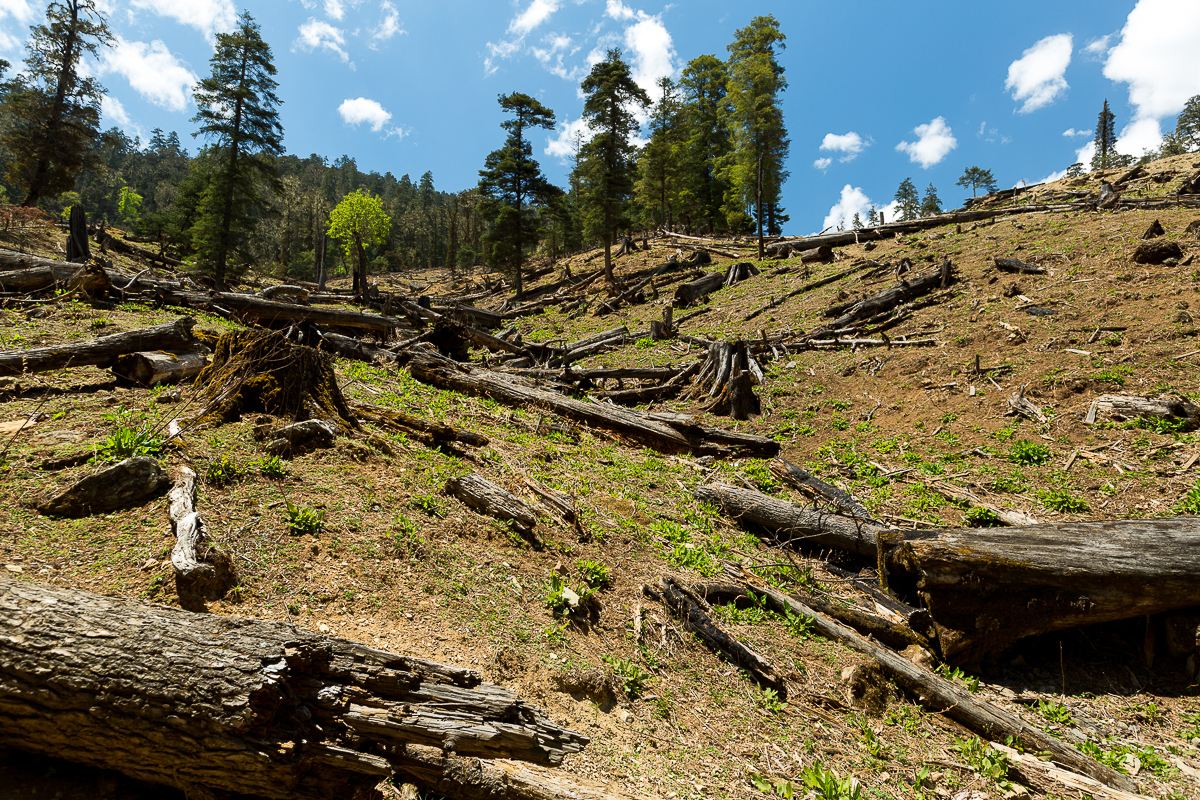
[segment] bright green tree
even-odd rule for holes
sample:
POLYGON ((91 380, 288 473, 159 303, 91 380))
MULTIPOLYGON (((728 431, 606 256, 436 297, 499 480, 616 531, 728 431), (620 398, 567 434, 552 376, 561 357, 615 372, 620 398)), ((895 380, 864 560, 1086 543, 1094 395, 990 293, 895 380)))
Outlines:
POLYGON ((553 129, 555 122, 555 113, 533 97, 523 93, 511 93, 499 97, 500 108, 511 117, 500 124, 507 133, 503 146, 489 154, 480 173, 480 191, 494 204, 495 215, 486 235, 487 242, 491 245, 493 262, 508 268, 513 277, 514 292, 519 294, 523 291, 522 268, 526 251, 538 241, 539 229, 534 206, 546 201, 549 185, 532 153, 532 147, 527 135, 533 129, 553 129))
POLYGON ((955 185, 972 190, 972 197, 976 196, 977 190, 981 188, 990 193, 995 191, 997 184, 996 180, 990 170, 975 166, 970 166, 964 170, 963 174, 958 179, 955 185))
POLYGON ((722 231, 727 227, 722 207, 728 186, 720 171, 720 165, 729 158, 732 144, 729 123, 730 113, 727 96, 728 70, 724 62, 713 55, 701 55, 689 62, 681 72, 683 142, 680 160, 682 174, 681 215, 691 226, 710 233, 722 231))
POLYGON ((1094 139, 1095 149, 1091 165, 1092 169, 1107 169, 1115 165, 1115 158, 1117 154, 1115 148, 1116 143, 1115 116, 1110 109, 1106 98, 1101 111, 1098 116, 1094 139))
POLYGON ((360 188, 344 196, 330 214, 327 235, 341 244, 346 257, 353 259, 353 290, 356 298, 363 299, 367 293, 367 266, 366 251, 386 242, 391 230, 392 221, 384 209, 381 199, 360 188))
POLYGON ((905 178, 899 186, 894 196, 897 207, 897 221, 906 221, 915 219, 920 216, 920 198, 915 185, 910 178, 905 178))
POLYGON ((127 185, 122 185, 119 191, 118 200, 118 214, 121 220, 128 228, 132 228, 139 223, 144 197, 127 185))
POLYGON ((726 213, 735 218, 752 206, 757 229, 759 257, 764 257, 764 231, 776 227, 775 217, 782 185, 787 176, 784 166, 790 144, 783 118, 780 95, 788 87, 778 55, 785 47, 785 38, 774 16, 759 16, 735 33, 734 41, 729 45, 729 77, 727 86, 733 147, 726 169, 732 194, 726 213))
POLYGON ((1200 150, 1200 94, 1190 98, 1186 103, 1183 110, 1178 116, 1174 135, 1179 145, 1189 151, 1200 150))
POLYGON ((192 236, 201 265, 212 278, 218 290, 225 287, 231 257, 243 250, 254 225, 256 212, 268 189, 274 191, 278 183, 274 161, 282 152, 282 128, 279 121, 276 73, 271 48, 262 38, 260 28, 250 15, 243 11, 233 32, 217 34, 216 48, 210 60, 211 74, 196 85, 193 93, 198 109, 195 119, 200 125, 196 135, 208 138, 214 166, 200 201, 192 236))
POLYGON ((80 74, 80 61, 86 56, 97 56, 100 49, 113 41, 106 19, 94 0, 52 0, 47 7, 45 23, 33 26, 27 45, 24 71, 5 86, 2 113, 5 122, 0 133, 0 147, 7 152, 7 180, 24 190, 22 205, 31 206, 72 188, 89 155, 92 142, 99 137, 99 105, 104 91, 95 78, 80 74))
POLYGON ((923 217, 934 216, 943 213, 942 204, 936 188, 931 182, 927 187, 921 200, 919 210, 919 214, 923 217))
POLYGON ((583 117, 592 130, 592 136, 580 149, 576 167, 580 198, 587 231, 604 238, 604 276, 610 287, 614 284, 611 254, 611 246, 618 227, 624 220, 634 181, 634 146, 630 140, 639 127, 634 109, 650 106, 650 98, 634 79, 619 49, 609 49, 605 59, 595 64, 581 85, 585 98, 583 117))

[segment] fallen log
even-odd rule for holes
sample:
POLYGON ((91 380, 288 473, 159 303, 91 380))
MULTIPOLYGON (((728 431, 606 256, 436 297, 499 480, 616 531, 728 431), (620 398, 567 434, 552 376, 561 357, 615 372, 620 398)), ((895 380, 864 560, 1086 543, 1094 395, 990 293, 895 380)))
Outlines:
POLYGON ((204 601, 219 599, 234 583, 233 574, 227 559, 220 558, 208 538, 203 520, 196 510, 196 473, 188 467, 181 467, 168 497, 170 526, 175 541, 170 558, 175 574, 176 589, 182 606, 191 610, 203 610, 204 601))
POLYGON ((612 402, 628 405, 650 402, 674 396, 682 390, 687 381, 700 371, 702 361, 698 361, 683 369, 675 371, 674 375, 664 382, 658 384, 631 389, 618 390, 600 393, 601 397, 612 402))
POLYGON ((42 347, 19 351, 0 352, 0 376, 10 376, 71 367, 93 366, 110 367, 120 356, 144 351, 191 352, 197 345, 192 334, 194 319, 184 317, 173 322, 149 328, 113 334, 90 341, 42 347))
POLYGON ((531 534, 536 525, 536 516, 529 506, 506 490, 477 474, 473 473, 469 475, 453 478, 447 481, 444 489, 447 494, 460 500, 470 508, 480 513, 513 525, 518 531, 525 535, 531 534))
POLYGON ((126 459, 84 477, 68 488, 38 503, 37 508, 40 513, 53 516, 75 518, 126 509, 137 505, 166 491, 171 481, 155 459, 145 456, 126 459))
POLYGON ((1046 274, 1046 269, 1014 258, 1000 258, 998 257, 994 259, 994 264, 997 269, 1004 272, 1035 275, 1046 274))
POLYGON ((161 384, 174 384, 194 379, 207 364, 207 353, 203 351, 195 351, 173 354, 159 351, 130 353, 118 356, 111 369, 118 378, 145 387, 149 387, 161 384))
POLYGON ((724 272, 713 272, 679 286, 676 290, 673 301, 674 308, 684 308, 699 302, 718 289, 724 287, 726 276, 724 272))
POLYGON ((473 672, 387 652, 278 623, 224 618, 0 578, 0 744, 116 771, 193 794, 228 793, 278 800, 374 797, 376 784, 398 773, 445 792, 462 787, 464 796, 481 796, 476 776, 451 769, 460 756, 518 759, 552 765, 586 745, 586 737, 560 727, 504 689, 484 682, 473 672), (447 761, 410 753, 409 747, 436 747, 447 761))
POLYGON ((1106 394, 1098 397, 1092 402, 1085 418, 1086 424, 1094 424, 1100 415, 1108 416, 1119 421, 1160 420, 1168 426, 1183 432, 1195 430, 1200 427, 1200 407, 1181 395, 1164 395, 1157 398, 1152 398, 1129 395, 1106 394))
POLYGON ((899 285, 882 291, 858 301, 843 311, 830 309, 825 312, 826 316, 840 315, 825 328, 812 333, 809 338, 820 338, 828 335, 833 331, 843 330, 862 323, 880 314, 893 310, 900 305, 928 294, 940 288, 946 288, 955 280, 953 264, 947 259, 941 267, 909 280, 902 279, 899 285))
MULTIPOLYGON (((22 268, 0 271, 0 292, 11 294, 31 294, 56 290, 75 291, 90 297, 102 295, 112 288, 109 277, 102 267, 94 264, 63 263, 37 259, 37 263, 32 263, 22 268)), ((20 260, 0 258, 0 265, 20 260)), ((0 257, 5 253, 0 250, 0 257)))
POLYGON ((410 372, 420 381, 442 388, 491 398, 518 407, 538 407, 597 428, 612 431, 620 436, 666 453, 690 452, 700 455, 717 455, 774 456, 778 451, 779 443, 766 438, 703 426, 683 415, 658 415, 644 414, 607 404, 584 402, 548 391, 520 377, 456 363, 424 349, 415 349, 405 354, 410 372))
POLYGON ((398 430, 431 447, 436 447, 459 443, 477 447, 487 445, 489 441, 485 436, 428 420, 393 409, 363 404, 353 404, 352 409, 357 415, 381 425, 398 430))
POLYGON ((1028 751, 1045 752, 1057 763, 1106 785, 1127 791, 1135 791, 1137 787, 1133 780, 1094 760, 1065 742, 1047 734, 1041 728, 1027 723, 1018 716, 972 696, 967 690, 887 649, 872 642, 849 627, 827 616, 737 568, 730 568, 730 575, 744 583, 748 589, 768 598, 780 608, 811 618, 818 633, 872 659, 886 674, 927 708, 948 717, 989 740, 1001 742, 1012 736, 1028 751))
POLYGON ((787 697, 787 688, 776 667, 762 655, 730 634, 712 619, 710 606, 707 601, 669 577, 663 577, 658 586, 643 585, 643 592, 647 597, 660 603, 679 619, 711 649, 751 675, 760 686, 776 691, 781 700, 787 697))
POLYGON ((770 464, 770 470, 775 477, 799 490, 814 500, 820 500, 833 506, 842 513, 865 520, 875 522, 874 516, 850 494, 818 478, 810 472, 799 467, 784 459, 775 459, 770 464))

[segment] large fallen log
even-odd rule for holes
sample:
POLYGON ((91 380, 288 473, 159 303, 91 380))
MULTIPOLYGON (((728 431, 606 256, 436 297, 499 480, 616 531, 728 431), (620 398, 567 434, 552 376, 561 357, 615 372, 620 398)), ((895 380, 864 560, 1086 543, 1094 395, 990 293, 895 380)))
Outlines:
POLYGON ((269 300, 250 295, 226 292, 203 293, 160 288, 155 293, 161 301, 174 305, 211 311, 235 319, 259 325, 276 327, 302 323, 310 323, 337 330, 351 330, 372 335, 385 341, 399 328, 408 328, 399 319, 375 314, 324 308, 269 300))
POLYGON ((713 272, 679 286, 676 290, 673 302, 674 307, 684 308, 699 302, 715 291, 725 286, 726 272, 713 272))
POLYGON ((523 534, 531 534, 537 522, 536 516, 532 508, 503 488, 475 473, 466 475, 452 478, 445 485, 446 493, 460 500, 470 508, 484 515, 492 517, 510 525, 523 534))
MULTIPOLYGON (((506 758, 554 765, 586 744, 586 737, 560 727, 504 689, 485 683, 473 672, 311 633, 283 623, 223 618, 0 578, 0 744, 115 771, 199 796, 215 792, 283 800, 374 797, 376 784, 395 775, 458 797, 550 797, 510 786, 504 793, 484 794, 477 769, 455 770, 474 763, 457 757, 506 758)), ((488 765, 482 771, 503 775, 509 767, 488 765)))
POLYGON ((115 363, 120 356, 137 352, 159 350, 180 353, 193 351, 197 345, 192 334, 194 319, 183 317, 173 322, 149 328, 113 334, 89 341, 35 348, 21 351, 0 352, 0 376, 9 376, 72 367, 93 366, 108 367, 115 363))
POLYGON ((749 489, 721 484, 698 486, 694 493, 699 500, 715 504, 735 520, 764 531, 782 543, 834 549, 877 562, 894 585, 911 586, 934 619, 942 656, 956 661, 971 662, 995 655, 1023 638, 1071 628, 1200 606, 1200 520, 1194 517, 1166 519, 1043 524, 1020 527, 901 531, 813 506, 801 506, 749 489))
POLYGON ((195 378, 207 363, 207 353, 203 351, 196 351, 174 354, 158 351, 126 354, 118 357, 112 368, 113 373, 119 378, 146 387, 162 384, 180 383, 195 378))
POLYGON ((406 354, 409 370, 418 380, 437 387, 491 398, 518 407, 538 407, 597 428, 611 431, 624 438, 667 453, 687 452, 701 455, 770 457, 779 451, 779 443, 766 438, 704 426, 683 415, 644 414, 608 404, 581 401, 549 391, 521 377, 457 363, 424 349, 414 349, 406 354))
MULTIPOLYGON (((56 290, 77 291, 86 296, 101 295, 112 287, 107 273, 100 267, 92 264, 63 263, 37 259, 37 263, 16 269, 0 271, 0 292, 10 294, 17 293, 28 294, 56 290)), ((0 258, 0 266, 20 259, 0 258)), ((0 256, 8 255, 0 250, 0 256)))
POLYGON ((940 267, 908 280, 902 279, 898 285, 862 299, 847 307, 837 307, 824 312, 829 316, 839 316, 824 328, 813 332, 809 338, 820 338, 833 332, 856 326, 879 315, 893 310, 902 304, 931 293, 937 289, 949 286, 955 280, 953 264, 947 259, 940 267))
POLYGON ((1159 420, 1164 424, 1180 431, 1191 431, 1200 427, 1200 408, 1182 395, 1166 395, 1156 398, 1152 398, 1129 395, 1101 395, 1092 402, 1085 419, 1086 424, 1094 424, 1100 414, 1119 420, 1133 421, 1150 420, 1159 420))

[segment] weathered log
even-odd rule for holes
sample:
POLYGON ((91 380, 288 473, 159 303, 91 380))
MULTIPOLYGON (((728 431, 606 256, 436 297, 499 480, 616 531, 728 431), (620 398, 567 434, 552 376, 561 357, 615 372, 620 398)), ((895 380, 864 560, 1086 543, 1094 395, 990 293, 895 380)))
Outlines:
POLYGON ((1177 260, 1183 258, 1183 251, 1181 245, 1176 241, 1160 238, 1143 242, 1136 247, 1132 257, 1135 263, 1151 265, 1161 265, 1172 259, 1177 260))
MULTIPOLYGON (((195 793, 223 792, 279 800, 376 797, 375 785, 396 773, 455 796, 483 796, 477 776, 453 767, 471 765, 457 756, 517 759, 552 764, 581 749, 587 738, 558 726, 502 688, 484 683, 476 673, 310 633, 286 624, 219 617, 0 579, 0 745, 47 754, 195 793), (427 747, 439 748, 439 757, 432 759, 427 747)), ((522 797, 516 790, 500 797, 522 797)))
POLYGON ((1160 420, 1181 431, 1193 431, 1200 427, 1200 407, 1181 395, 1165 395, 1155 398, 1126 395, 1105 394, 1098 397, 1091 404, 1085 420, 1089 425, 1095 423, 1100 415, 1108 416, 1118 421, 1147 419, 1160 420))
POLYGON ((317 449, 326 449, 333 446, 337 433, 336 424, 316 418, 289 424, 266 433, 263 437, 266 441, 264 449, 267 453, 289 459, 302 455, 317 449))
POLYGON ((112 372, 119 378, 146 387, 162 384, 180 383, 192 379, 203 369, 207 362, 207 352, 195 351, 173 354, 159 351, 124 354, 118 357, 112 367, 112 372))
POLYGON ((820 338, 827 335, 831 332, 844 329, 858 325, 880 314, 893 310, 900 305, 928 294, 940 288, 946 288, 955 280, 953 264, 947 259, 941 267, 909 280, 902 279, 898 285, 862 299, 843 311, 830 309, 825 312, 828 317, 841 313, 836 319, 824 328, 810 334, 809 338, 820 338))
POLYGON ((676 289, 673 304, 676 308, 685 308, 702 300, 725 284, 725 272, 708 273, 697 279, 683 284, 676 289))
POLYGON ((1200 170, 1185 178, 1178 188, 1176 194, 1179 195, 1190 195, 1200 193, 1200 170))
POLYGON ((233 574, 227 559, 220 558, 209 540, 202 517, 196 510, 196 473, 187 466, 178 469, 175 483, 169 494, 169 516, 172 533, 175 539, 170 558, 174 570, 177 593, 183 606, 192 610, 202 610, 204 600, 220 599, 233 584, 233 574))
POLYGON ((868 521, 875 521, 873 515, 850 494, 818 478, 810 472, 799 467, 784 459, 774 459, 769 466, 773 475, 815 500, 820 500, 829 504, 842 513, 868 521))
POLYGON ((130 508, 165 492, 170 484, 170 479, 154 458, 141 456, 124 460, 85 477, 61 492, 38 503, 38 511, 46 515, 66 517, 81 517, 130 508))
POLYGON ((689 452, 701 455, 720 455, 773 456, 779 451, 778 443, 766 438, 703 426, 686 416, 648 415, 606 404, 584 402, 545 390, 520 377, 455 363, 426 350, 413 350, 406 354, 410 371, 418 380, 438 387, 487 397, 519 407, 538 407, 597 428, 605 429, 631 440, 667 453, 689 452))
POLYGON ((1036 275, 1046 274, 1045 268, 1035 265, 1013 258, 1001 258, 997 257, 994 260, 995 269, 1005 272, 1036 275))
POLYGON ((363 404, 354 404, 352 408, 356 414, 382 425, 399 430, 429 446, 441 446, 459 443, 477 447, 487 445, 489 440, 485 436, 428 420, 393 409, 363 404))
POLYGON ((521 533, 525 535, 531 534, 536 525, 536 516, 529 506, 506 490, 475 473, 450 479, 445 486, 446 493, 460 500, 475 511, 510 524, 521 533))
POLYGON ((713 620, 708 602, 669 577, 663 577, 658 586, 644 585, 643 592, 647 597, 660 603, 679 619, 711 649, 748 673, 763 687, 775 690, 781 698, 785 698, 787 693, 786 685, 775 666, 765 657, 727 632, 713 620))
POLYGON ((258 292, 260 297, 270 300, 280 300, 286 302, 300 304, 308 304, 310 297, 310 292, 302 286, 285 284, 266 287, 258 292))
MULTIPOLYGON (((55 290, 76 291, 88 297, 103 295, 112 287, 107 273, 96 264, 70 264, 38 259, 39 263, 32 263, 28 266, 0 272, 0 292, 29 294, 55 290)), ((0 259, 0 265, 4 265, 4 261, 0 259)))
POLYGON ((955 720, 968 729, 990 740, 1001 741, 1014 736, 1027 751, 1047 752, 1054 761, 1106 785, 1129 791, 1136 791, 1136 782, 1077 750, 1069 744, 1046 733, 1039 727, 1027 723, 1018 716, 972 696, 966 689, 870 641, 852 629, 738 569, 730 569, 731 576, 744 582, 748 588, 796 614, 807 616, 813 620, 813 626, 820 634, 872 659, 886 674, 927 708, 955 720))
POLYGON ((194 319, 183 317, 174 322, 145 329, 108 335, 91 341, 42 347, 21 351, 0 352, 0 376, 9 376, 70 367, 93 366, 110 367, 119 356, 140 351, 161 350, 172 352, 186 352, 194 350, 196 345, 192 333, 194 319))

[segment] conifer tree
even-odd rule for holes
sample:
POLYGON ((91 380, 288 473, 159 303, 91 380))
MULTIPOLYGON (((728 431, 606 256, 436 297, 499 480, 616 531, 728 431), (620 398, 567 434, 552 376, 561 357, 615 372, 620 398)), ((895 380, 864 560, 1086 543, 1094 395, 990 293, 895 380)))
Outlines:
POLYGON ((1174 137, 1178 145, 1188 151, 1200 150, 1200 94, 1189 98, 1177 119, 1174 137))
POLYGON ((995 191, 997 183, 991 171, 977 166, 971 166, 965 169, 956 182, 958 186, 971 189, 973 198, 977 194, 977 190, 982 188, 988 192, 995 191))
POLYGON ((259 26, 248 13, 242 13, 233 32, 217 34, 216 46, 210 61, 211 75, 199 82, 193 91, 198 110, 194 120, 201 124, 196 135, 208 138, 213 165, 208 184, 201 197, 192 236, 201 264, 219 290, 226 285, 230 259, 243 249, 248 234, 253 228, 255 208, 264 200, 264 190, 278 187, 275 159, 282 154, 282 128, 279 121, 276 73, 271 48, 262 38, 259 26))
POLYGON ((90 155, 92 143, 99 137, 99 104, 104 91, 95 78, 81 74, 79 68, 83 56, 95 56, 114 40, 96 0, 52 0, 47 7, 45 23, 33 26, 28 44, 24 70, 5 87, 2 112, 5 119, 0 144, 7 154, 7 180, 24 190, 22 205, 33 206, 45 199, 71 189, 90 155))
POLYGON ((684 130, 680 160, 683 172, 681 213, 689 224, 711 234, 725 230, 727 226, 721 209, 729 186, 720 171, 720 165, 730 156, 731 136, 728 125, 730 115, 727 94, 728 72, 725 63, 713 55, 701 55, 689 62, 682 72, 680 83, 684 103, 681 115, 682 126, 684 130))
POLYGON ((874 227, 880 224, 879 212, 875 205, 872 204, 868 210, 866 222, 868 226, 874 227))
POLYGON ((677 86, 668 76, 658 81, 659 99, 654 104, 650 119, 650 138, 638 158, 639 175, 634 194, 650 227, 672 226, 679 187, 682 128, 680 124, 681 108, 677 86))
POLYGON ((1101 111, 1098 116, 1094 139, 1095 149, 1091 164, 1092 169, 1107 169, 1115 165, 1116 149, 1115 115, 1111 112, 1106 98, 1101 111))
POLYGON ((604 238, 604 276, 611 288, 614 282, 611 257, 611 245, 618 227, 621 223, 633 188, 634 166, 634 147, 630 139, 639 127, 633 110, 638 106, 645 108, 650 104, 650 98, 634 80, 629 67, 622 58, 620 50, 610 48, 605 59, 595 64, 581 86, 585 96, 583 116, 593 131, 593 137, 580 148, 577 166, 580 193, 587 230, 604 238))
POLYGON ((852 229, 857 230, 862 229, 864 226, 860 213, 856 211, 853 216, 851 223, 852 229))
POLYGON ((499 105, 512 117, 502 122, 501 126, 507 133, 503 146, 489 154, 480 173, 480 191, 495 204, 494 217, 486 239, 492 246, 492 259, 512 272, 514 293, 520 294, 523 289, 521 268, 526 250, 538 240, 539 232, 533 209, 533 203, 544 202, 549 188, 538 163, 533 157, 527 133, 534 128, 553 129, 555 122, 554 112, 532 97, 521 92, 500 96, 499 105))
POLYGON ((918 218, 920 214, 920 200, 918 191, 910 178, 905 178, 899 186, 894 196, 897 207, 898 221, 906 221, 918 218))
POLYGON ((943 213, 942 203, 934 185, 929 183, 921 200, 919 210, 919 214, 923 217, 934 216, 943 213))
POLYGON ((757 229, 759 257, 764 257, 764 236, 769 214, 774 212, 787 173, 784 164, 790 145, 780 105, 780 96, 787 86, 783 68, 776 55, 785 48, 785 38, 774 15, 754 17, 746 27, 736 31, 734 40, 728 47, 730 53, 728 89, 733 151, 727 162, 727 173, 733 196, 726 212, 736 217, 752 205, 757 229))

